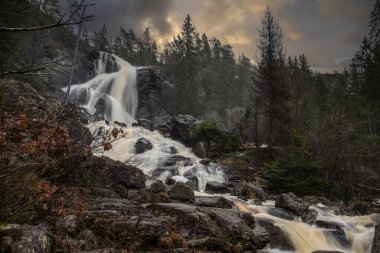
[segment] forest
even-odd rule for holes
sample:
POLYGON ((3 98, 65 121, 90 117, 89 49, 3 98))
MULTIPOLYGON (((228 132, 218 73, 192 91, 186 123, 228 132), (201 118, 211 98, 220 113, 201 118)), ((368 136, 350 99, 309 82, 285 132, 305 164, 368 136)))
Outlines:
POLYGON ((377 1, 371 14, 368 27, 368 31, 352 60, 352 65, 342 73, 322 74, 311 70, 307 57, 303 54, 296 56, 288 56, 282 42, 282 32, 279 24, 268 7, 259 26, 260 37, 257 42, 259 53, 253 59, 243 55, 235 56, 231 45, 222 43, 218 38, 210 38, 204 33, 200 35, 189 14, 184 20, 181 32, 160 51, 150 35, 149 27, 144 31, 141 37, 137 36, 133 30, 120 29, 120 34, 114 38, 108 35, 106 25, 99 31, 85 38, 86 43, 92 43, 97 50, 116 54, 137 66, 155 66, 163 70, 175 87, 168 107, 172 114, 185 113, 211 121, 215 121, 228 132, 238 135, 239 143, 252 142, 258 147, 262 144, 283 148, 287 151, 267 166, 272 181, 280 191, 291 191, 305 195, 312 194, 334 196, 347 199, 370 190, 364 186, 375 186, 379 181, 379 122, 380 72, 380 5, 377 1))
POLYGON ((0 8, 0 252, 29 252, 14 250, 21 236, 33 238, 35 252, 195 252, 256 252, 264 248, 271 252, 294 252, 298 253, 331 252, 380 253, 380 231, 378 214, 380 207, 380 0, 375 1, 369 17, 367 31, 351 60, 349 67, 340 72, 323 73, 313 68, 306 53, 289 54, 284 41, 283 24, 271 7, 266 6, 256 27, 255 52, 241 54, 224 40, 207 34, 196 26, 191 14, 185 15, 178 34, 161 46, 149 26, 140 31, 129 27, 111 28, 105 23, 100 30, 88 29, 97 16, 83 15, 85 9, 95 8, 97 3, 86 5, 88 1, 70 1, 64 9, 58 0, 1 0, 0 8), (314 233, 327 242, 326 246, 306 244, 314 233), (294 234, 300 224, 304 230, 298 233, 304 243, 298 244, 294 234), (126 115, 133 123, 120 121, 115 113, 126 115), (40 232, 50 238, 46 251, 40 232), (23 235, 16 237, 13 229, 23 235))

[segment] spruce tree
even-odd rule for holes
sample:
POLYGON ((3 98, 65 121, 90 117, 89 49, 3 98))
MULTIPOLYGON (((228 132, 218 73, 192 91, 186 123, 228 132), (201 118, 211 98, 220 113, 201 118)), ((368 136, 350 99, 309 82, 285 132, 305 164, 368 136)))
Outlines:
POLYGON ((290 116, 290 107, 291 91, 284 64, 285 60, 285 56, 282 43, 282 32, 278 22, 274 18, 269 7, 267 7, 259 29, 260 39, 256 42, 259 50, 257 59, 258 63, 258 75, 255 80, 256 92, 256 100, 259 105, 263 107, 263 112, 266 119, 265 123, 267 131, 267 136, 266 140, 269 145, 280 145, 287 144, 289 140, 290 127, 291 123, 290 116))

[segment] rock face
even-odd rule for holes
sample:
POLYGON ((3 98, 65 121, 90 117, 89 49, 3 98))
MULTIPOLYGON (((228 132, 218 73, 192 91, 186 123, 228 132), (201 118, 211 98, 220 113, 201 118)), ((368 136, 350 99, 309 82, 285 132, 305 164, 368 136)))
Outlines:
POLYGON ((138 139, 134 147, 135 149, 135 154, 140 154, 152 149, 153 148, 153 144, 148 140, 144 138, 139 138, 141 139, 138 139))
POLYGON ((168 194, 170 198, 170 199, 177 200, 183 202, 187 202, 194 203, 194 199, 195 199, 193 190, 188 187, 183 183, 182 183, 179 182, 174 185, 169 186, 168 189, 168 194))
POLYGON ((375 226, 375 233, 373 241, 371 253, 380 253, 380 225, 376 225, 378 226, 375 226))
POLYGON ((141 170, 133 166, 125 165, 119 161, 115 161, 109 158, 105 157, 101 157, 89 156, 85 163, 86 169, 85 174, 89 184, 94 186, 108 188, 118 184, 123 186, 127 189, 134 189, 145 188, 145 176, 141 170))
POLYGON ((142 68, 137 68, 137 77, 138 99, 138 104, 137 117, 139 118, 152 119, 156 116, 162 116, 169 115, 163 107, 163 103, 161 99, 161 90, 162 84, 158 77, 158 73, 155 69, 147 67, 142 68))
POLYGON ((200 250, 231 252, 236 245, 241 245, 241 249, 248 250, 263 249, 269 240, 269 234, 258 228, 253 224, 242 218, 236 210, 229 209, 197 207, 180 203, 171 203, 163 204, 152 204, 149 208, 153 210, 157 215, 170 216, 175 218, 178 232, 185 238, 188 238, 188 247, 200 250))
POLYGON ((53 237, 51 231, 46 228, 41 226, 21 225, 14 225, 10 224, 0 229, 0 237, 3 241, 0 243, 2 252, 23 253, 32 253, 36 252, 47 253, 53 252, 53 237))
POLYGON ((275 201, 275 206, 281 208, 294 214, 298 216, 302 216, 308 212, 309 205, 300 198, 295 195, 296 194, 290 193, 286 193, 288 194, 281 194, 279 198, 275 201))
POLYGON ((171 137, 174 139, 181 141, 185 143, 189 142, 191 138, 191 130, 194 126, 198 125, 202 122, 201 121, 196 119, 192 116, 188 115, 180 115, 182 114, 175 116, 172 118, 171 125, 171 137))

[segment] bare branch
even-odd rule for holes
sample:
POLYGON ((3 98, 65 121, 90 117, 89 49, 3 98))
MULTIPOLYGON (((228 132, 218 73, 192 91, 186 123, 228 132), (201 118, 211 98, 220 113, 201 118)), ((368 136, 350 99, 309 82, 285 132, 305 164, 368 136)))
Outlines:
POLYGON ((56 23, 48 25, 43 26, 31 27, 19 27, 15 28, 9 27, 0 27, 0 32, 26 32, 42 30, 58 27, 74 25, 86 22, 92 21, 94 20, 92 16, 87 16, 89 17, 85 17, 83 20, 75 21, 64 21, 60 20, 56 23))
POLYGON ((0 72, 0 78, 4 76, 10 75, 13 74, 27 74, 43 70, 45 70, 46 67, 42 67, 44 66, 52 64, 56 64, 62 66, 71 66, 66 64, 63 64, 59 63, 67 58, 62 58, 55 61, 46 62, 42 62, 34 64, 26 65, 16 69, 4 72, 0 72))
POLYGON ((89 16, 83 17, 79 20, 77 21, 76 22, 74 18, 82 8, 85 8, 89 6, 93 6, 95 4, 84 4, 84 0, 82 0, 80 4, 79 5, 75 5, 71 6, 74 8, 70 11, 68 18, 65 18, 67 14, 68 13, 66 13, 59 17, 56 23, 41 26, 31 27, 0 27, 0 32, 27 32, 36 31, 54 28, 56 27, 69 26, 92 21, 94 20, 93 16, 89 16))

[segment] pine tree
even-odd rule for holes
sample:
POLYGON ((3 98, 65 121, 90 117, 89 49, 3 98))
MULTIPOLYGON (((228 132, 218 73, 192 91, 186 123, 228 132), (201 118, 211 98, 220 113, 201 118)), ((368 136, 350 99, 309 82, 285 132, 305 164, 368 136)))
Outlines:
POLYGON ((278 22, 274 18, 269 7, 267 7, 259 29, 259 33, 260 37, 257 43, 259 52, 258 59, 257 58, 259 74, 255 81, 256 91, 256 100, 258 104, 263 107, 263 112, 267 119, 267 142, 271 145, 279 145, 288 143, 290 130, 290 104, 291 92, 284 64, 285 60, 285 56, 282 43, 282 32, 278 22))
POLYGON ((94 35, 93 40, 96 50, 106 52, 110 52, 111 48, 110 45, 110 41, 108 37, 108 34, 107 29, 105 23, 102 28, 99 32, 94 32, 94 35))

